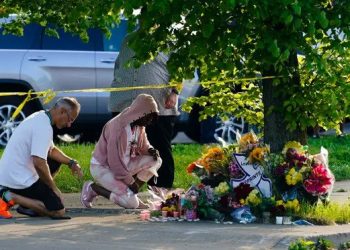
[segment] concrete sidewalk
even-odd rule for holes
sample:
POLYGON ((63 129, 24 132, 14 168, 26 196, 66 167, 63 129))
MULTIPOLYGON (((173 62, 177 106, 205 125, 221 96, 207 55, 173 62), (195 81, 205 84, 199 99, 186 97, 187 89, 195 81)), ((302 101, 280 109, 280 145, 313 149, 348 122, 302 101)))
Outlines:
MULTIPOLYGON (((192 249, 196 250, 211 249, 287 249, 291 241, 301 237, 316 237, 324 236, 338 244, 350 240, 350 225, 318 226, 304 226, 261 224, 218 224, 210 221, 188 222, 144 222, 139 219, 138 210, 128 210, 117 207, 106 199, 102 198, 98 199, 93 209, 83 209, 79 200, 79 194, 64 194, 68 215, 73 218, 69 220, 53 220, 46 218, 29 218, 15 213, 15 219, 5 220, 0 220, 0 249, 23 249, 24 247, 28 250, 41 249, 131 249, 192 249)), ((331 199, 336 202, 349 203, 349 198, 350 181, 336 183, 331 199), (346 192, 336 192, 341 189, 346 192)))

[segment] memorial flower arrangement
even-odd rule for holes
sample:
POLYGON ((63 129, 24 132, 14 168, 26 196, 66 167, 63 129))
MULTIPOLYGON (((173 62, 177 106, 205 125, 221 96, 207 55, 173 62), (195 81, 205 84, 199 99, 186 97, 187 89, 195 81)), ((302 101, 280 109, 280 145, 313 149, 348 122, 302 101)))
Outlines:
POLYGON ((187 173, 198 176, 200 184, 193 186, 180 196, 178 205, 166 204, 166 208, 173 210, 179 206, 180 213, 191 218, 200 218, 221 220, 230 218, 240 222, 244 219, 236 217, 243 216, 247 218, 261 217, 265 211, 277 216, 293 216, 299 211, 301 202, 315 203, 319 198, 325 198, 331 191, 334 181, 334 177, 328 167, 328 158, 327 151, 322 148, 319 155, 310 155, 306 147, 297 142, 288 142, 280 153, 270 153, 269 146, 261 142, 252 131, 241 136, 237 135, 237 144, 226 147, 215 146, 207 147, 200 158, 190 163, 186 169, 187 173))
POLYGON ((260 142, 258 138, 254 132, 250 132, 240 136, 238 133, 237 138, 238 144, 236 147, 236 152, 239 153, 244 153, 248 159, 248 162, 253 164, 255 163, 259 164, 263 164, 264 160, 266 156, 270 151, 269 146, 261 142, 260 142))
POLYGON ((265 164, 269 166, 268 171, 271 171, 267 174, 272 178, 274 189, 274 193, 286 201, 298 199, 311 203, 315 203, 318 199, 318 198, 325 199, 330 192, 334 183, 334 177, 328 167, 327 152, 323 147, 320 154, 316 155, 311 155, 307 152, 307 148, 302 146, 299 142, 288 142, 285 146, 280 156, 270 157, 271 158, 280 159, 276 161, 269 161, 267 157, 265 164))

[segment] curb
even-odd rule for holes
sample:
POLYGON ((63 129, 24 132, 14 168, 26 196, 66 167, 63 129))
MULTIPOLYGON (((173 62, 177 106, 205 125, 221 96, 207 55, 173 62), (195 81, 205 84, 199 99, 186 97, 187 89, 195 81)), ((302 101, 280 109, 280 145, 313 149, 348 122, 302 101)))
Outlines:
POLYGON ((71 207, 73 208, 66 208, 66 212, 68 213, 77 214, 111 214, 115 215, 126 214, 141 214, 139 213, 143 210, 138 209, 134 209, 114 208, 77 208, 71 207))

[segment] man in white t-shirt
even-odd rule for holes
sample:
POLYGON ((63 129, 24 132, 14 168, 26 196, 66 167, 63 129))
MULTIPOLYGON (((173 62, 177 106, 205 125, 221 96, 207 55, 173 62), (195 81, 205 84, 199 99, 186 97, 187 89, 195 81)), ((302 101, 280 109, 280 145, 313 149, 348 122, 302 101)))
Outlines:
POLYGON ((25 207, 33 211, 40 216, 48 216, 52 218, 63 218, 65 211, 62 200, 62 195, 55 183, 53 179, 54 173, 57 172, 60 164, 65 164, 69 166, 74 174, 81 178, 83 174, 78 163, 73 159, 66 155, 53 144, 53 124, 59 129, 71 126, 78 115, 80 110, 80 105, 75 98, 65 97, 59 99, 56 103, 53 108, 47 111, 39 111, 29 116, 16 128, 9 141, 3 153, 0 163, 0 218, 11 218, 8 208, 15 204, 25 207), (48 160, 51 162, 49 167, 48 160))

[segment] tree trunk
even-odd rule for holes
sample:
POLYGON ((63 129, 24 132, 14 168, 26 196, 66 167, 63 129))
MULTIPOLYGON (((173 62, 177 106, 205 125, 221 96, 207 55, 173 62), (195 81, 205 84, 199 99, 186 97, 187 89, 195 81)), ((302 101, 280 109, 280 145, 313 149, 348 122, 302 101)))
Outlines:
MULTIPOLYGON (((283 107, 284 101, 288 100, 291 96, 286 92, 292 86, 300 86, 300 78, 296 72, 292 78, 285 79, 280 79, 280 82, 277 86, 273 83, 273 79, 263 79, 263 92, 264 114, 264 142, 270 145, 271 152, 280 152, 283 148, 286 142, 291 141, 297 141, 304 145, 306 144, 306 132, 299 129, 292 131, 287 129, 284 113, 285 111, 283 107)), ((290 56, 289 65, 297 69, 297 55, 295 54, 290 56)), ((275 76, 280 75, 280 73, 276 73, 275 70, 271 69, 263 72, 263 76, 275 76)), ((298 89, 297 87, 292 89, 298 89)))

